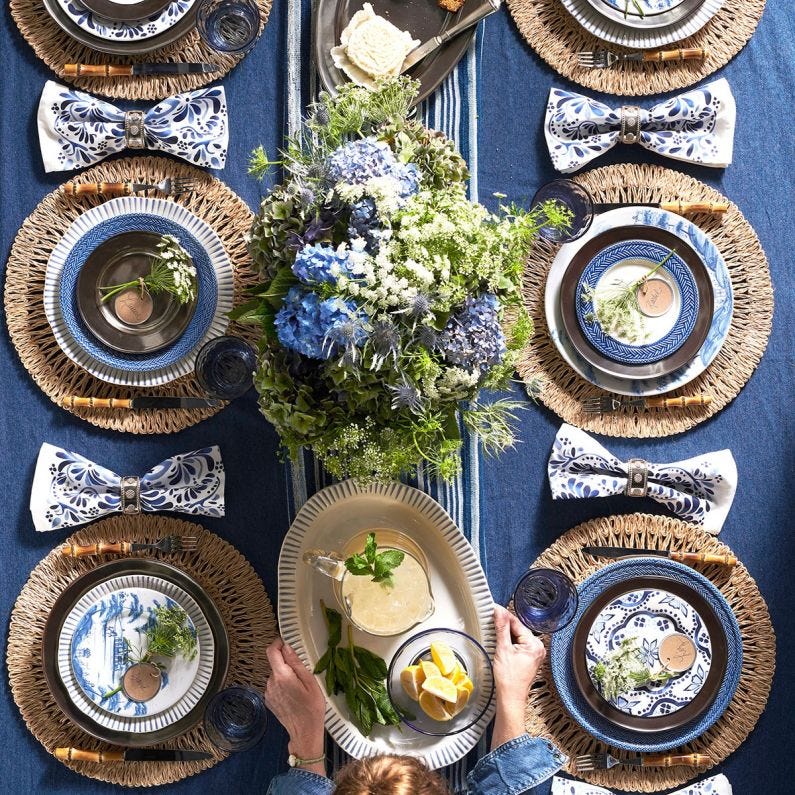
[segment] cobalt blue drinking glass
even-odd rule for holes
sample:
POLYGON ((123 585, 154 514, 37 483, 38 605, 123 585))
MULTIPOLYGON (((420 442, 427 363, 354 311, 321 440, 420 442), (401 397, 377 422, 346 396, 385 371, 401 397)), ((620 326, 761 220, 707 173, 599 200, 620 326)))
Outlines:
POLYGON ((267 709, 261 695, 257 690, 244 686, 232 686, 216 694, 207 706, 204 716, 204 728, 211 742, 217 747, 226 751, 242 751, 250 749, 262 739, 267 726, 267 709))
POLYGON ((570 623, 577 611, 578 605, 578 594, 573 582, 562 572, 546 568, 535 568, 528 571, 520 580, 516 587, 513 597, 515 612, 525 626, 538 633, 551 634, 563 628, 570 623))
POLYGON ((253 375, 257 365, 257 353, 245 340, 231 336, 222 336, 208 341, 200 350, 195 361, 195 374, 201 386, 210 397, 223 400, 231 400, 241 396, 253 385, 253 375))
POLYGON ((535 195, 531 203, 532 208, 551 199, 563 205, 572 212, 571 224, 566 231, 550 226, 542 226, 538 232, 541 237, 555 243, 565 243, 581 237, 590 228, 594 214, 594 206, 592 198, 585 188, 572 180, 566 179, 559 179, 543 185, 535 195))
POLYGON ((259 32, 260 18, 258 6, 254 0, 200 0, 196 18, 199 34, 209 46, 219 52, 240 54, 245 52, 253 46, 259 32))

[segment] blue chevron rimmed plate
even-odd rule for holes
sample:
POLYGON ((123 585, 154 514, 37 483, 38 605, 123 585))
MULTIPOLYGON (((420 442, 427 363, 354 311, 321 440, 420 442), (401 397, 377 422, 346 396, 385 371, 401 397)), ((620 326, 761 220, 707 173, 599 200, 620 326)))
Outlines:
POLYGON ((694 330, 699 310, 699 291, 693 274, 682 257, 675 253, 661 243, 646 239, 632 239, 619 241, 602 249, 586 264, 577 284, 575 303, 577 318, 587 342, 605 356, 615 361, 630 365, 648 364, 668 357, 681 347, 694 330), (612 288, 619 289, 624 285, 629 285, 650 274, 667 257, 665 264, 654 272, 653 278, 661 279, 671 292, 672 300, 670 308, 664 313, 655 317, 643 317, 643 324, 634 340, 603 327, 596 318, 600 295, 609 294, 612 288))

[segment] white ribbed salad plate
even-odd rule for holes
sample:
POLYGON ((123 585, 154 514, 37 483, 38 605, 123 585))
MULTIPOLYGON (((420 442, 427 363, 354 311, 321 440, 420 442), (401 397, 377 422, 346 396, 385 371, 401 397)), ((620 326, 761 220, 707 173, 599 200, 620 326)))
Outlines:
POLYGON ((218 236, 208 224, 186 208, 173 201, 137 196, 127 196, 106 201, 80 215, 69 227, 51 253, 46 270, 43 297, 45 313, 59 347, 69 359, 98 379, 121 386, 150 387, 162 385, 192 372, 196 356, 204 342, 224 334, 228 325, 228 314, 234 304, 234 269, 218 236), (70 253, 83 237, 103 222, 128 215, 145 215, 156 216, 182 228, 197 241, 207 254, 214 272, 217 285, 217 301, 209 327, 200 341, 189 353, 168 366, 137 371, 116 367, 99 361, 78 344, 68 327, 61 308, 60 281, 70 253))
MULTIPOLYGON (((163 729, 184 717, 195 707, 208 687, 214 669, 215 643, 212 631, 204 614, 193 598, 175 584, 157 576, 145 574, 132 574, 109 579, 91 589, 78 600, 65 619, 59 636, 57 670, 71 700, 79 710, 105 728, 118 732, 147 733, 163 729), (187 613, 197 633, 197 656, 193 663, 182 661, 165 661, 166 673, 171 671, 184 681, 175 682, 172 689, 167 686, 149 703, 135 705, 122 696, 116 700, 118 707, 112 711, 105 709, 99 696, 89 694, 91 688, 86 679, 87 673, 74 665, 73 654, 83 652, 86 642, 78 636, 86 629, 85 616, 100 604, 119 596, 120 592, 139 594, 148 605, 152 592, 161 595, 162 604, 176 603, 187 613)), ((107 655, 112 667, 114 654, 107 655)), ((109 639, 113 632, 104 635, 109 639)))
MULTIPOLYGON (((330 580, 303 562, 302 555, 310 549, 340 550, 357 533, 378 528, 398 530, 419 545, 427 559, 435 608, 432 616, 405 633, 390 637, 379 637, 354 630, 354 642, 381 656, 388 663, 405 639, 423 630, 438 628, 459 629, 479 641, 491 657, 495 647, 492 596, 484 573, 471 546, 445 510, 423 491, 398 483, 360 488, 350 480, 320 490, 301 508, 283 541, 278 568, 279 602, 279 623, 282 636, 296 651, 311 670, 327 648, 327 631, 319 601, 338 609, 330 580)), ((446 737, 422 735, 405 726, 376 726, 370 738, 362 736, 350 720, 343 696, 327 698, 326 729, 343 750, 357 759, 379 753, 406 754, 422 758, 433 770, 454 763, 475 746, 494 714, 494 702, 471 728, 446 737)))
POLYGON ((678 42, 694 34, 704 26, 724 6, 725 0, 706 0, 692 13, 667 26, 649 28, 637 27, 609 17, 617 12, 606 3, 604 13, 600 13, 589 0, 561 0, 562 4, 581 26, 590 33, 608 42, 633 49, 642 49, 657 48, 678 42))
POLYGON ((612 210, 595 216, 592 226, 583 237, 561 246, 551 266, 547 277, 544 302, 546 320, 550 336, 563 359, 583 378, 602 389, 622 395, 649 396, 665 393, 683 386, 701 374, 716 357, 729 332, 733 309, 733 297, 730 276, 724 260, 708 236, 689 220, 664 210, 648 207, 628 207, 612 210), (714 305, 712 320, 704 343, 691 361, 670 374, 640 379, 633 379, 609 373, 588 362, 577 352, 566 334, 560 306, 561 282, 568 266, 576 252, 594 237, 610 229, 629 225, 655 227, 669 231, 683 240, 699 255, 706 269, 713 289, 714 305))

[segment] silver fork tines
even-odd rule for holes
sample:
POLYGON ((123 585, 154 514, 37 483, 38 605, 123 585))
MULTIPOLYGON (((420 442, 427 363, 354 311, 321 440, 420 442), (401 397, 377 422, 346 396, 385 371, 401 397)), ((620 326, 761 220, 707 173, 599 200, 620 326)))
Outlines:
POLYGON ((576 756, 575 759, 576 770, 579 772, 585 772, 600 769, 611 769, 616 766, 624 764, 633 765, 638 764, 637 760, 622 760, 612 756, 608 753, 596 753, 576 756))
POLYGON ((184 536, 170 535, 153 544, 142 544, 139 546, 146 547, 155 548, 164 553, 171 554, 183 551, 192 551, 196 549, 198 540, 197 537, 189 536, 184 536))
POLYGON ((584 413, 596 414, 617 411, 622 407, 622 401, 607 395, 597 397, 587 398, 581 402, 581 406, 584 413))
POLYGON ((166 195, 175 196, 184 193, 192 192, 196 189, 195 180, 191 177, 179 177, 171 178, 169 177, 158 183, 132 183, 132 191, 136 193, 147 190, 156 190, 166 195))
POLYGON ((608 68, 612 66, 620 60, 619 56, 611 52, 604 50, 598 50, 594 51, 584 51, 577 53, 578 65, 583 68, 593 69, 594 68, 599 69, 608 68))

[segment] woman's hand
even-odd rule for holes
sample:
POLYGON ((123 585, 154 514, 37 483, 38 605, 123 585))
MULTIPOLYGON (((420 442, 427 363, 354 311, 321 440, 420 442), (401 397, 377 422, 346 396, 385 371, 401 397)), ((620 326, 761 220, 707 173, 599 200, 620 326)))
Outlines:
MULTIPOLYGON (((305 759, 314 759, 324 755, 324 730, 325 698, 314 676, 305 666, 292 648, 278 637, 266 650, 272 673, 265 690, 265 700, 268 707, 289 734, 288 752, 305 759)), ((305 769, 325 775, 325 761, 311 765, 306 765, 305 769)))
POLYGON ((525 733, 524 716, 528 691, 546 655, 546 651, 541 641, 526 628, 517 617, 501 606, 495 606, 496 649, 493 661, 497 708, 492 741, 492 750, 510 740, 525 733))

